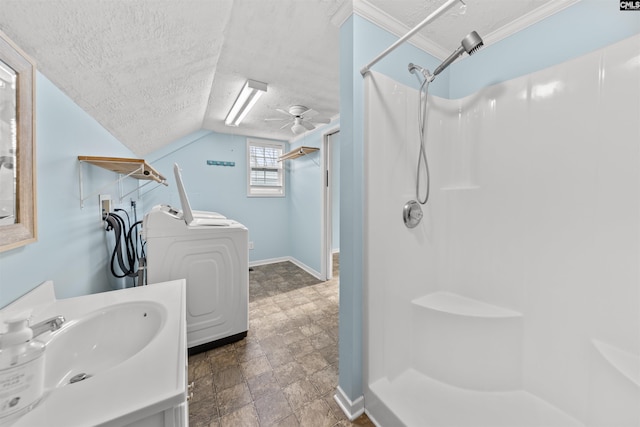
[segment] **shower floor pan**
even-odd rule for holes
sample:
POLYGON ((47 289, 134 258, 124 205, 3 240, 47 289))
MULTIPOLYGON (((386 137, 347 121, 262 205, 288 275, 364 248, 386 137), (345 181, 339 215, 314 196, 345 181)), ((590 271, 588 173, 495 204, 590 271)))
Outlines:
POLYGON ((530 393, 523 391, 495 392, 481 392, 454 387, 433 379, 413 369, 409 369, 391 381, 386 378, 381 379, 370 385, 371 391, 408 427, 421 426, 456 427, 584 427, 583 424, 541 399, 530 393))

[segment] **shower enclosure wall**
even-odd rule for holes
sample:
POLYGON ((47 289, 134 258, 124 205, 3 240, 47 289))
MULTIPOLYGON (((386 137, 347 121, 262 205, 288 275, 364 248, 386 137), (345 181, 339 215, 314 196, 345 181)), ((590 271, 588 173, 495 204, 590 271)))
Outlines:
POLYGON ((365 266, 365 409, 379 425, 486 427, 640 426, 640 79, 640 35, 598 51, 529 75, 494 85, 458 101, 429 97, 426 144, 431 172, 431 196, 421 223, 414 230, 404 227, 401 207, 415 196, 415 170, 418 152, 417 109, 418 92, 376 72, 366 75, 365 152, 366 185, 365 266))

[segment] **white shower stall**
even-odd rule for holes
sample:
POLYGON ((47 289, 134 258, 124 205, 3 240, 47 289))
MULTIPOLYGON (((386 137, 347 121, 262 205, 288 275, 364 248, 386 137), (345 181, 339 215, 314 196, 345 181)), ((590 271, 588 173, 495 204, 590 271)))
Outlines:
POLYGON ((401 208, 415 197, 415 185, 418 150, 418 90, 401 84, 384 75, 370 71, 365 78, 365 142, 364 367, 365 408, 373 421, 382 426, 461 427, 628 427, 640 424, 640 35, 547 69, 491 86, 462 99, 449 100, 429 95, 426 138, 432 192, 421 223, 414 229, 404 227, 401 208))

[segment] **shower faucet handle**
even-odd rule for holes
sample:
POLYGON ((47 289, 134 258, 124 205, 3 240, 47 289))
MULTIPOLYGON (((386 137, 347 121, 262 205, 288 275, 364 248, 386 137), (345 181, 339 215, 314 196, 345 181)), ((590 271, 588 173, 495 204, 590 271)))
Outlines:
POLYGON ((415 200, 411 200, 404 205, 403 212, 403 218, 405 225, 409 228, 415 228, 420 222, 423 216, 423 212, 419 203, 415 200))

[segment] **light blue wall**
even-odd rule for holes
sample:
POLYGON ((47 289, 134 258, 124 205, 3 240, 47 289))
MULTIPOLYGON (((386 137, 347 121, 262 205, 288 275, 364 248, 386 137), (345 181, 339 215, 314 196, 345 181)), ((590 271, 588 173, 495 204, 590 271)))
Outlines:
POLYGON ((289 238, 289 201, 292 190, 288 172, 286 172, 286 197, 247 197, 247 172, 246 137, 242 136, 203 131, 199 131, 146 156, 147 160, 160 172, 168 178, 169 186, 156 189, 142 196, 145 212, 157 204, 169 204, 173 206, 180 207, 173 171, 173 164, 177 162, 182 170, 182 178, 193 209, 218 212, 245 225, 249 230, 249 240, 254 243, 254 249, 249 251, 250 262, 286 257, 291 254, 289 238), (208 160, 230 161, 235 162, 235 167, 206 165, 208 160))
MULTIPOLYGON (((109 290, 107 266, 106 234, 101 225, 97 195, 90 197, 85 203, 84 209, 80 208, 77 155, 132 157, 132 153, 43 76, 37 72, 36 90, 37 212, 38 242, 23 247, 0 253, 0 307, 4 306, 35 287, 45 280, 53 280, 58 297, 63 298, 109 290)), ((115 173, 84 164, 84 185, 87 195, 107 185, 102 192, 111 194, 117 204, 117 187, 108 183, 116 179, 115 173)))
MULTIPOLYGON (((291 183, 290 218, 291 256, 312 269, 319 274, 321 273, 322 257, 321 249, 322 243, 322 220, 323 214, 322 203, 324 181, 322 175, 321 150, 312 154, 286 161, 291 183)), ((308 146, 323 149, 323 141, 326 134, 333 131, 339 126, 339 122, 335 121, 330 124, 319 127, 315 130, 305 134, 291 143, 292 150, 301 146, 308 146)), ((339 231, 339 222, 334 229, 339 231)))
POLYGON ((452 83, 450 89, 450 98, 460 98, 475 92, 484 87, 543 69, 553 65, 582 55, 628 37, 640 31, 640 11, 619 11, 619 2, 608 0, 581 0, 580 2, 514 35, 482 49, 478 53, 452 65, 450 76, 452 83))
MULTIPOLYGON (((290 173, 290 223, 291 255, 300 262, 319 273, 321 272, 321 246, 322 236, 321 232, 322 210, 322 176, 320 151, 312 153, 292 160, 286 160, 286 166, 290 173)), ((301 146, 322 148, 322 131, 314 130, 291 144, 292 150, 301 146)))
MULTIPOLYGON (((364 117, 363 79, 358 70, 394 42, 397 38, 355 14, 341 26, 340 64, 341 152, 341 230, 340 285, 339 386, 352 401, 362 395, 362 331, 363 253, 363 193, 364 117)), ((430 94, 450 98, 459 97, 473 93, 488 85, 541 69, 591 51, 640 32, 640 13, 618 11, 618 2, 607 0, 584 0, 562 12, 492 46, 488 46, 472 57, 467 57, 453 64, 430 87, 430 94)), ((407 72, 407 62, 415 62, 432 70, 440 62, 405 43, 376 65, 372 69, 387 74, 401 83, 416 87, 416 79, 407 72)))

